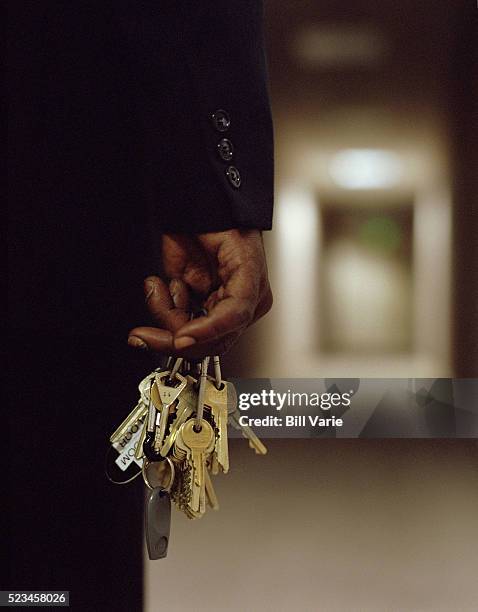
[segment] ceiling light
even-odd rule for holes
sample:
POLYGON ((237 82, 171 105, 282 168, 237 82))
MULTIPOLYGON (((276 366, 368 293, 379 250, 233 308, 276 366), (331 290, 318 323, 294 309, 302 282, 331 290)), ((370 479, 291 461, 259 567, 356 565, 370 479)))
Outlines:
POLYGON ((335 154, 331 160, 329 168, 329 172, 336 185, 345 189, 382 189, 394 187, 399 183, 403 176, 403 168, 401 159, 395 152, 377 149, 345 149, 335 154))
POLYGON ((308 26, 298 31, 292 42, 292 53, 301 63, 311 66, 327 69, 365 67, 373 68, 382 64, 389 54, 390 46, 388 41, 382 32, 373 26, 338 25, 331 24, 319 26, 308 26))

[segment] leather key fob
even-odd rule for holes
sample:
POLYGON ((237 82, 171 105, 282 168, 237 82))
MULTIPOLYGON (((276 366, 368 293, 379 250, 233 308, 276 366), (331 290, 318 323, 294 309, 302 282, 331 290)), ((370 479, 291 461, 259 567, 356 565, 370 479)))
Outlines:
POLYGON ((145 534, 149 558, 151 560, 165 558, 167 555, 170 533, 171 517, 171 502, 169 493, 161 487, 156 487, 148 491, 145 502, 145 534))

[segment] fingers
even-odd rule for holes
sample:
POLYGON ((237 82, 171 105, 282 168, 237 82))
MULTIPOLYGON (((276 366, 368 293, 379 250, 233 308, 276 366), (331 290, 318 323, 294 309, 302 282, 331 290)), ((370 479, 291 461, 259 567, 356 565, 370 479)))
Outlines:
MULTIPOLYGON (((188 332, 188 328, 182 328, 176 335, 174 342, 176 353, 189 359, 199 359, 208 355, 221 355, 225 353, 232 347, 242 334, 246 327, 254 323, 263 316, 271 309, 273 301, 272 293, 268 284, 251 320, 243 326, 240 325, 235 331, 221 335, 213 340, 196 341, 192 336, 181 336, 184 331, 188 332), (188 341, 183 343, 183 339, 188 341)), ((202 323, 202 319, 207 319, 207 317, 202 317, 193 321, 197 324, 202 323)), ((189 333, 194 334, 194 328, 191 332, 192 325, 189 329, 189 333)), ((213 305, 209 303, 209 307, 212 311, 213 305)), ((217 324, 214 326, 217 332, 217 324)), ((215 299, 212 304, 216 304, 215 299)))
POLYGON ((173 279, 169 285, 169 289, 175 308, 185 311, 189 311, 190 299, 189 290, 187 286, 182 280, 178 279, 173 279))
POLYGON ((181 280, 175 279, 170 283, 169 288, 159 277, 151 276, 144 280, 145 299, 149 311, 153 319, 161 328, 141 326, 129 331, 128 344, 136 348, 145 349, 160 353, 172 354, 174 350, 173 333, 187 322, 189 318, 189 292, 187 287, 181 280))
POLYGON ((242 332, 234 332, 212 342, 196 343, 189 347, 181 350, 175 349, 173 355, 183 357, 189 360, 199 360, 206 356, 217 355, 222 355, 228 351, 233 346, 240 336, 242 332))
POLYGON ((175 335, 174 346, 179 350, 189 347, 196 343, 207 343, 218 340, 222 337, 242 329, 247 326, 252 319, 254 311, 251 304, 248 300, 237 298, 230 296, 217 303, 207 315, 193 320, 187 323, 178 330, 175 335))
POLYGON ((138 327, 131 330, 128 337, 128 344, 135 348, 144 349, 148 349, 154 352, 165 354, 173 354, 174 350, 173 335, 172 331, 150 327, 138 327))
POLYGON ((185 284, 179 280, 172 280, 169 288, 160 277, 151 276, 145 279, 144 285, 147 307, 155 323, 161 327, 173 332, 177 330, 187 322, 189 318, 187 310, 189 305, 189 293, 185 284))
POLYGON ((215 281, 214 267, 207 254, 200 246, 195 238, 187 235, 164 234, 162 238, 162 261, 165 274, 169 278, 182 278, 192 291, 199 295, 204 296, 208 294, 215 281))
POLYGON ((194 359, 213 354, 222 354, 232 345, 246 328, 269 310, 272 303, 272 296, 267 279, 267 269, 260 232, 231 231, 197 236, 163 235, 163 262, 166 275, 173 278, 168 287, 159 277, 151 276, 145 280, 145 292, 148 309, 158 327, 139 327, 130 332, 130 344, 154 351, 194 359), (203 304, 208 311, 207 315, 190 321, 189 311, 203 304))
MULTIPOLYGON (((252 316, 249 309, 240 304, 240 300, 232 298, 225 299, 214 306, 209 315, 193 320, 182 326, 174 337, 172 329, 160 329, 153 327, 140 327, 133 329, 130 333, 128 341, 130 345, 136 348, 148 349, 158 353, 184 357, 188 359, 200 359, 207 355, 221 355, 227 352, 238 339, 246 327, 268 312, 272 304, 272 295, 269 287, 252 316)), ((170 306, 170 301, 175 301, 180 306, 188 308, 189 296, 187 289, 183 284, 179 283, 171 288, 172 297, 168 300, 163 296, 164 302, 160 302, 159 298, 152 306, 160 308, 154 312, 161 322, 172 320, 170 315, 164 315, 164 309, 170 306)), ((163 292, 165 286, 158 291, 163 292)))
POLYGON ((231 346, 235 343, 240 335, 240 333, 236 333, 230 334, 214 342, 195 344, 187 348, 178 350, 174 345, 173 338, 173 334, 169 331, 151 327, 139 327, 131 330, 128 340, 128 344, 137 349, 151 350, 151 352, 175 357, 182 357, 192 360, 199 360, 206 356, 215 355, 221 355, 227 352, 231 346))

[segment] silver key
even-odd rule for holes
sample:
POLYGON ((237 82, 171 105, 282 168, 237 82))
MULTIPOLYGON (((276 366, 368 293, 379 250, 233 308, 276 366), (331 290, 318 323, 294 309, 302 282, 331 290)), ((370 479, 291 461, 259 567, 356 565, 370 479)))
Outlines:
POLYGON ((186 386, 187 382, 185 377, 178 373, 175 374, 175 378, 180 381, 179 386, 172 386, 166 384, 169 374, 156 374, 155 381, 151 393, 152 402, 160 409, 159 420, 157 417, 156 425, 156 429, 154 441, 154 448, 156 452, 159 452, 164 440, 168 419, 170 406, 177 400, 179 396, 186 386))
POLYGON ((131 412, 110 436, 110 442, 114 445, 121 444, 122 440, 126 437, 128 440, 131 436, 143 422, 148 411, 150 382, 157 373, 153 372, 140 382, 138 387, 140 394, 140 398, 137 404, 131 412))

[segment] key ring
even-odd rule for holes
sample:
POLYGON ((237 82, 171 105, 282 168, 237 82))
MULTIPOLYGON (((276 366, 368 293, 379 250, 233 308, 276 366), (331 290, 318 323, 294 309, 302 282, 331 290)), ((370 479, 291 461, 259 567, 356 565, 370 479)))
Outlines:
POLYGON ((105 460, 105 474, 108 480, 114 484, 121 485, 128 484, 134 480, 140 475, 142 470, 138 466, 138 470, 133 476, 126 480, 122 481, 115 480, 110 474, 109 467, 109 461, 112 451, 115 450, 111 445, 106 453, 105 460))
POLYGON ((203 417, 204 407, 204 403, 205 387, 207 375, 208 368, 210 357, 206 356, 201 362, 201 369, 199 387, 198 395, 197 412, 194 428, 196 432, 201 431, 201 422, 203 417))
POLYGON ((141 470, 144 482, 147 487, 152 490, 157 487, 152 486, 147 475, 146 471, 149 466, 155 463, 162 465, 160 466, 168 465, 170 471, 170 475, 169 482, 167 486, 160 485, 165 491, 170 492, 175 479, 175 468, 174 464, 170 458, 166 457, 164 460, 156 462, 151 462, 145 457, 143 461, 143 465, 141 470))
POLYGON ((214 370, 215 374, 215 385, 218 390, 220 390, 222 386, 222 378, 220 362, 220 357, 217 355, 213 357, 214 370))
MULTIPOLYGON (((182 372, 184 375, 188 374, 191 370, 191 365, 192 365, 191 361, 185 359, 182 364, 182 372)), ((194 312, 190 311, 190 317, 189 319, 190 321, 194 319, 194 312)))
POLYGON ((175 360, 174 365, 168 378, 168 381, 171 382, 173 381, 179 371, 180 368, 183 361, 183 357, 180 357, 175 360))

